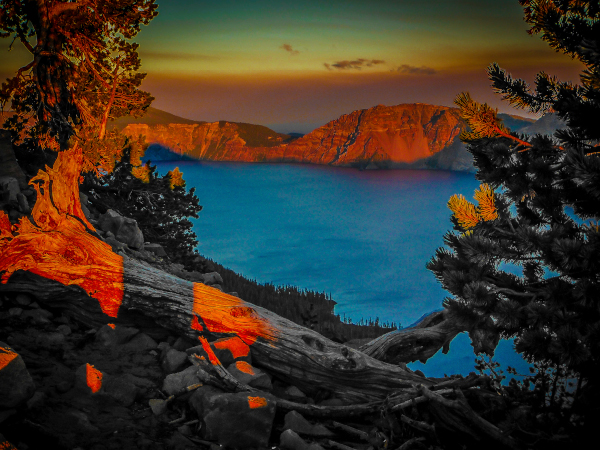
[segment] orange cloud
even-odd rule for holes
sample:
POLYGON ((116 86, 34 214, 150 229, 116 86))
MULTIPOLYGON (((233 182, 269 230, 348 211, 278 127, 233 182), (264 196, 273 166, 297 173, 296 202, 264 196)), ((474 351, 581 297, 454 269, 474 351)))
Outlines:
POLYGON ((424 65, 419 67, 403 64, 392 70, 393 71, 398 72, 403 74, 420 75, 433 75, 439 72, 437 70, 430 67, 424 66, 424 65))
POLYGON ((284 43, 280 48, 288 52, 293 56, 294 56, 300 53, 298 50, 293 49, 291 45, 286 43, 284 43))
POLYGON ((332 64, 324 63, 324 66, 329 70, 333 70, 333 68, 340 70, 346 70, 351 69, 360 70, 364 67, 372 67, 373 65, 384 64, 385 62, 384 60, 372 59, 370 60, 366 59, 361 58, 354 60, 346 60, 338 61, 332 64))

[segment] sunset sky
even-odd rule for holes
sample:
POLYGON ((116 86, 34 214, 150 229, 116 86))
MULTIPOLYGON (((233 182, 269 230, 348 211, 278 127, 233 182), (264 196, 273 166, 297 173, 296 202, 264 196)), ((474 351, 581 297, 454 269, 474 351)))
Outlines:
MULTIPOLYGON (((468 90, 477 100, 491 103, 504 112, 514 112, 491 91, 485 70, 490 63, 497 62, 515 76, 531 81, 540 70, 577 82, 581 66, 564 55, 555 53, 539 36, 529 36, 518 0, 297 0, 290 2, 283 0, 159 0, 159 14, 137 37, 144 70, 148 75, 143 87, 156 97, 153 106, 190 119, 211 121, 222 120, 262 124, 281 132, 307 132, 345 113, 379 104, 389 105, 418 102, 451 106, 456 94, 468 90)), ((19 45, 10 53, 5 52, 11 40, 3 39, 0 60, 0 76, 4 79, 30 59, 19 45)))

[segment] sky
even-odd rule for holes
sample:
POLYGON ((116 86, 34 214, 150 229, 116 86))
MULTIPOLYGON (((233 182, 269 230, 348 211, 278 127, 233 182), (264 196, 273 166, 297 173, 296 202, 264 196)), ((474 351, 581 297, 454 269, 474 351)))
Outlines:
MULTIPOLYGON (((490 104, 504 112, 528 115, 525 111, 514 110, 491 90, 485 69, 494 61, 514 76, 533 82, 536 73, 543 70, 564 80, 578 81, 582 65, 553 50, 537 35, 528 35, 522 9, 516 0, 210 0, 159 0, 158 16, 133 39, 139 43, 143 71, 148 74, 142 87, 156 97, 152 106, 189 119, 208 121, 224 120, 265 125, 279 132, 308 132, 343 114, 381 104, 388 106, 416 102, 450 106, 460 92, 469 91, 476 100, 490 104)), ((0 79, 4 79, 30 60, 27 52, 19 46, 8 52, 9 38, 0 41, 0 79)))

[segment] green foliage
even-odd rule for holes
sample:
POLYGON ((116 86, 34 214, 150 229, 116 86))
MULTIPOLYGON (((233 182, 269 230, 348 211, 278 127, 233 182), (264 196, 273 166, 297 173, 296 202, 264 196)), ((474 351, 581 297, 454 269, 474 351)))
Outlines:
POLYGON ((552 136, 521 136, 515 133, 498 131, 496 114, 486 105, 478 105, 465 94, 456 99, 472 132, 463 136, 474 159, 478 179, 493 188, 497 217, 493 220, 477 222, 474 226, 465 226, 466 209, 456 202, 453 220, 455 233, 448 233, 444 238, 447 249, 439 249, 427 266, 452 296, 443 303, 459 320, 470 328, 472 337, 482 332, 493 337, 514 338, 517 351, 536 364, 533 377, 545 396, 555 400, 559 382, 542 383, 551 371, 554 381, 571 373, 578 381, 573 407, 586 404, 589 412, 598 415, 600 355, 600 186, 600 76, 600 5, 596 2, 522 1, 532 33, 539 33, 552 47, 581 61, 585 66, 580 85, 562 82, 543 73, 537 76, 533 90, 522 80, 515 80, 494 63, 488 70, 495 90, 513 105, 534 112, 556 112, 567 125, 552 136))
POLYGON ((121 161, 116 164, 113 171, 97 177, 87 173, 82 187, 96 203, 115 210, 125 216, 136 220, 147 241, 161 244, 172 261, 186 265, 190 264, 190 257, 198 243, 196 234, 193 232, 190 217, 197 218, 202 208, 193 188, 188 191, 178 169, 161 177, 156 173, 156 166, 145 165, 139 167, 139 159, 145 149, 140 142, 127 139, 125 144, 121 161), (137 168, 143 172, 143 176, 134 176, 131 171, 137 168))

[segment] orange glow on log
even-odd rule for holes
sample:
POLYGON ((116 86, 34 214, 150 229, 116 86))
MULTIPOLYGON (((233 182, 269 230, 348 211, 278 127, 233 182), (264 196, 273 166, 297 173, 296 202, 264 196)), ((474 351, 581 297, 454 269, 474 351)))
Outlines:
POLYGON ((206 352, 210 362, 214 365, 220 366, 221 364, 220 360, 218 358, 214 353, 208 342, 204 337, 201 336, 198 338, 205 352, 206 352))
POLYGON ((267 406, 267 401, 265 398, 261 397, 250 397, 249 395, 248 400, 249 406, 252 410, 253 409, 265 407, 267 406))
POLYGON ((5 442, 0 442, 0 450, 17 450, 17 447, 16 447, 9 442, 7 441, 3 441, 5 442))
POLYGON ((255 373, 252 366, 246 362, 244 361, 237 361, 235 364, 236 368, 242 372, 246 373, 247 374, 254 375, 255 373))
POLYGON ((108 326, 114 330, 116 328, 115 324, 111 323, 108 323, 108 326))
POLYGON ((4 369, 10 362, 18 356, 19 355, 15 352, 9 349, 4 347, 0 347, 0 370, 4 369))
POLYGON ((192 319, 191 328, 198 331, 203 331, 204 329, 201 324, 200 324, 197 316, 195 314, 192 319))
POLYGON ((79 196, 78 185, 83 159, 81 150, 75 147, 69 151, 60 152, 53 168, 47 166, 45 171, 40 171, 30 182, 37 191, 37 200, 31 215, 33 219, 21 218, 13 231, 5 214, 0 213, 0 238, 3 244, 0 250, 0 264, 1 282, 6 283, 12 274, 18 270, 24 270, 61 283, 65 285, 79 285, 92 297, 98 300, 103 312, 111 317, 117 317, 123 296, 123 258, 112 251, 110 246, 92 235, 88 231, 95 231, 82 212, 79 196))
POLYGON ((102 372, 94 368, 94 366, 86 363, 86 378, 87 384, 91 391, 95 393, 101 389, 102 383, 102 376, 103 378, 102 372))
POLYGON ((262 318, 242 300, 237 297, 224 293, 219 290, 200 283, 194 283, 194 299, 193 312, 202 318, 206 327, 210 332, 233 333, 237 334, 246 344, 251 345, 260 337, 269 340, 276 340, 277 330, 266 320, 262 318))
POLYGON ((217 341, 213 343, 214 347, 220 350, 225 350, 225 349, 230 351, 234 359, 241 357, 249 356, 250 348, 244 342, 234 337, 221 341, 217 341))

